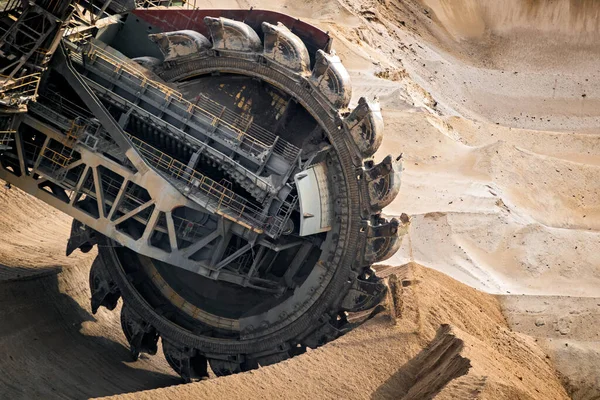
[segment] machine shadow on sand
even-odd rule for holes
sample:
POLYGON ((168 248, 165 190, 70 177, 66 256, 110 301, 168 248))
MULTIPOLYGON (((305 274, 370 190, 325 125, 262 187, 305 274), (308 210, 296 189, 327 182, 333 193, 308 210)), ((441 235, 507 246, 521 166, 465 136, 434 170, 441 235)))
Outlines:
POLYGON ((0 398, 27 399, 39 396, 46 399, 67 397, 79 399, 105 396, 172 385, 181 382, 176 376, 129 366, 131 358, 128 348, 124 344, 102 336, 91 336, 84 333, 86 323, 95 324, 98 320, 70 296, 59 290, 60 278, 58 273, 30 279, 0 283, 0 343, 6 352, 0 359, 0 368, 3 372, 0 378, 0 398))

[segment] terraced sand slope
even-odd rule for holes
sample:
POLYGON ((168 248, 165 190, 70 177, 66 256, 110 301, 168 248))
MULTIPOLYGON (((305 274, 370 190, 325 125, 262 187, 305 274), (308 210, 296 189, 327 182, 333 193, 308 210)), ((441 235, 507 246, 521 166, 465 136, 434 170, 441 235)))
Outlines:
POLYGON ((555 373, 543 352, 529 338, 509 332, 497 299, 470 288, 442 274, 413 264, 398 268, 381 268, 382 275, 390 275, 390 290, 386 311, 377 315, 365 325, 329 345, 280 364, 237 376, 146 392, 137 391, 179 383, 161 357, 143 357, 136 363, 131 363, 118 320, 118 310, 112 313, 103 309, 95 316, 90 315, 87 273, 93 255, 76 254, 68 259, 62 254, 70 226, 69 219, 15 189, 2 193, 3 215, 2 246, 4 259, 15 264, 4 267, 0 288, 0 348, 5 356, 1 359, 0 398, 27 399, 34 397, 47 398, 85 398, 132 392, 133 398, 246 398, 257 394, 277 398, 367 398, 421 398, 436 395, 440 398, 489 394, 495 396, 513 395, 535 396, 536 390, 548 399, 566 398, 555 373), (28 227, 27 234, 20 236, 21 227, 28 227), (47 224, 36 224, 43 219, 47 224))
POLYGON ((379 155, 404 153, 405 165, 402 190, 395 202, 384 211, 389 215, 412 214, 413 224, 400 252, 389 262, 401 264, 412 260, 436 269, 481 290, 506 295, 501 298, 512 329, 530 334, 550 353, 574 399, 593 399, 600 395, 600 342, 598 321, 600 298, 600 139, 600 46, 600 5, 597 1, 541 0, 531 1, 509 0, 398 0, 376 1, 341 0, 341 4, 354 15, 354 19, 341 17, 322 22, 336 37, 337 48, 344 61, 352 60, 354 85, 382 101, 387 132, 379 155), (534 325, 536 319, 545 316, 545 325, 534 325))

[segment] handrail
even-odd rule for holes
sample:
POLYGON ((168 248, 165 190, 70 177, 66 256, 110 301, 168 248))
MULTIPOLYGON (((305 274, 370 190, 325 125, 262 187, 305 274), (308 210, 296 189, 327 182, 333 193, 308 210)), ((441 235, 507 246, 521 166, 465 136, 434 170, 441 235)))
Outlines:
POLYGON ((147 162, 155 168, 185 184, 190 188, 194 188, 206 196, 208 199, 207 205, 210 204, 215 208, 215 212, 223 216, 228 219, 238 222, 245 222, 248 227, 260 230, 264 230, 266 226, 265 221, 268 217, 261 209, 222 184, 195 170, 191 170, 183 163, 157 149, 134 136, 127 134, 127 135, 137 150, 147 162))
POLYGON ((46 159, 62 168, 67 167, 72 159, 72 156, 68 156, 58 152, 58 151, 51 149, 47 147, 43 147, 41 156, 46 159))
POLYGON ((294 161, 300 150, 295 146, 283 140, 276 140, 278 136, 255 124, 246 117, 236 114, 203 95, 196 104, 185 99, 179 91, 149 78, 137 69, 125 63, 120 59, 92 43, 88 43, 90 50, 86 55, 93 63, 98 57, 113 66, 113 73, 121 74, 125 72, 140 80, 140 83, 132 82, 137 86, 144 87, 148 86, 153 87, 163 93, 166 98, 170 97, 182 103, 183 109, 192 115, 196 112, 211 119, 213 126, 222 125, 233 131, 236 135, 236 140, 242 142, 244 141, 253 148, 257 147, 260 153, 268 151, 275 145, 274 152, 282 156, 289 161, 294 161), (244 124, 243 129, 239 127, 240 121, 244 124))
MULTIPOLYGON (((244 197, 236 193, 225 185, 195 170, 190 169, 187 165, 136 137, 130 134, 126 133, 135 148, 149 165, 185 186, 183 189, 193 194, 199 191, 206 199, 205 206, 212 207, 215 213, 260 233, 266 231, 271 234, 279 235, 294 206, 294 201, 284 205, 277 216, 270 216, 261 208, 244 197)), ((87 135, 96 136, 103 133, 102 128, 93 133, 86 129, 86 133, 81 136, 81 130, 90 125, 86 124, 85 118, 79 117, 75 120, 66 119, 64 125, 67 132, 63 143, 64 149, 70 148, 76 140, 85 143, 87 135), (74 134, 69 137, 71 129, 74 134), (66 121, 70 121, 68 129, 66 121)), ((57 166, 64 168, 72 162, 72 154, 64 154, 44 146, 41 156, 57 166)))
POLYGON ((71 127, 70 127, 66 134, 64 142, 65 146, 71 147, 82 135, 85 131, 86 125, 82 123, 82 119, 79 122, 77 118, 72 121, 71 127))
POLYGON ((16 89, 31 84, 36 84, 36 90, 37 88, 37 84, 41 78, 41 73, 37 72, 35 73, 16 78, 0 74, 0 80, 4 80, 5 82, 12 81, 0 87, 0 91, 3 92, 16 89))
POLYGON ((177 1, 169 0, 136 0, 135 2, 136 8, 142 8, 165 7, 177 7, 187 9, 197 9, 196 0, 181 0, 177 1), (182 3, 176 5, 175 3, 182 3))
POLYGON ((3 103, 11 105, 17 104, 21 104, 37 97, 37 94, 41 77, 41 73, 35 73, 17 78, 11 78, 4 75, 0 75, 0 99, 3 103), (8 101, 4 100, 8 97, 8 101))
POLYGON ((47 100, 47 106, 51 108, 56 110, 57 108, 60 113, 71 119, 78 117, 85 119, 89 119, 93 117, 90 111, 71 101, 64 97, 58 93, 50 90, 46 90, 45 93, 39 97, 43 100, 47 100))

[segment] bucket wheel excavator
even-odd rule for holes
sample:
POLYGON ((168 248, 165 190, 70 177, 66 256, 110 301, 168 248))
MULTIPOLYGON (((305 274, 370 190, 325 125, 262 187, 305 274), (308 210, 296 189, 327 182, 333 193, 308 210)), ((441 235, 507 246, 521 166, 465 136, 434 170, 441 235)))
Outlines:
POLYGON ((160 346, 170 366, 187 381, 205 378, 210 368, 218 377, 279 362, 336 339, 355 325, 349 314, 368 311, 381 301, 387 290, 370 265, 388 258, 397 250, 410 222, 406 216, 386 221, 380 213, 400 191, 401 158, 389 156, 376 164, 373 158, 382 141, 383 119, 377 102, 352 94, 349 75, 331 47, 333 42, 326 32, 287 15, 263 10, 203 10, 174 2, 10 0, 0 15, 0 178, 75 218, 66 252, 98 250, 90 272, 91 308, 115 309, 122 298, 121 325, 135 359, 141 353, 155 354, 160 346))

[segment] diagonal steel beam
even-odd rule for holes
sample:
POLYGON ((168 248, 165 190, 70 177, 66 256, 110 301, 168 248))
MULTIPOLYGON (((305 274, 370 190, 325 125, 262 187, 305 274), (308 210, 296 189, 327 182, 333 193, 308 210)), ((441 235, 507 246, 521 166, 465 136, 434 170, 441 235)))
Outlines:
POLYGON ((149 207, 155 204, 155 200, 152 200, 139 206, 115 220, 114 223, 115 226, 120 224, 126 220, 129 219, 143 211, 149 207))
POLYGON ((229 256, 219 262, 215 267, 216 270, 219 270, 226 266, 235 260, 248 251, 252 248, 252 244, 246 244, 246 245, 242 247, 229 256))

